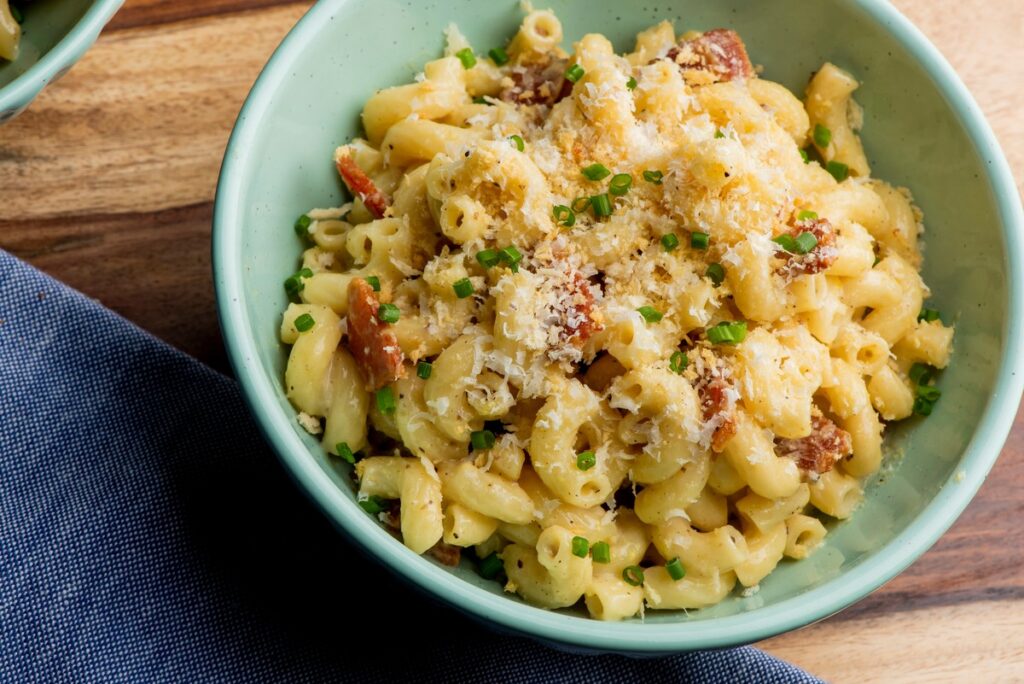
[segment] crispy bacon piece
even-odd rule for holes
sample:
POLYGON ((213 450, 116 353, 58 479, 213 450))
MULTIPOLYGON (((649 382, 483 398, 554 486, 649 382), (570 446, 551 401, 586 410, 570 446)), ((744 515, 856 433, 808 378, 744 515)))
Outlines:
POLYGON ((459 547, 440 541, 427 551, 427 552, 441 563, 447 566, 454 567, 459 564, 461 556, 461 551, 459 547))
POLYGON ((502 101, 527 105, 552 105, 565 98, 571 93, 573 84, 563 75, 569 63, 566 59, 554 58, 547 62, 519 65, 512 67, 508 75, 512 83, 503 89, 498 96, 502 101))
POLYGON ((801 470, 819 475, 832 469, 837 461, 852 452, 852 436, 818 411, 812 417, 812 428, 809 436, 797 439, 776 439, 776 451, 779 456, 793 458, 801 470))
POLYGON ((354 278, 350 283, 348 289, 348 348, 364 374, 367 390, 372 391, 405 376, 404 356, 393 333, 376 317, 380 304, 370 284, 361 278, 354 278))
POLYGON ((565 294, 566 303, 565 310, 565 317, 561 322, 562 338, 577 347, 582 347, 591 336, 603 329, 599 313, 594 306, 594 296, 587 279, 578 271, 573 271, 568 290, 565 294))
POLYGON ((806 254, 792 254, 780 248, 775 253, 785 259, 785 263, 776 269, 777 273, 789 279, 805 274, 814 274, 825 270, 833 264, 838 256, 838 251, 835 246, 836 236, 832 224, 826 219, 819 218, 798 221, 788 234, 795 238, 804 232, 808 232, 814 235, 818 244, 806 254))
POLYGON ((356 163, 350 156, 344 155, 337 158, 336 165, 340 175, 350 191, 361 199, 369 212, 376 218, 382 218, 385 212, 390 205, 390 201, 375 185, 369 177, 356 163))
POLYGON ((705 371, 700 377, 696 386, 701 405, 704 422, 716 425, 711 440, 711 447, 714 452, 721 452, 726 444, 736 433, 736 411, 735 400, 730 398, 731 385, 726 376, 725 368, 720 362, 713 365, 707 365, 705 371))
POLYGON ((677 47, 672 47, 664 57, 678 64, 684 73, 688 71, 701 71, 711 76, 711 82, 728 81, 755 77, 755 72, 742 39, 736 32, 726 29, 715 29, 706 32, 693 39, 680 41, 677 47))

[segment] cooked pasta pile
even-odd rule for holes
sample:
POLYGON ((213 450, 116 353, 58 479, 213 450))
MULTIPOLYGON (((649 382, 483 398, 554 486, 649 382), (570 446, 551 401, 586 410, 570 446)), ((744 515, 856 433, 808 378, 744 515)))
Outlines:
POLYGON ((21 33, 21 14, 17 7, 10 5, 9 0, 0 0, 0 60, 14 60, 17 56, 21 33))
POLYGON ((860 110, 850 96, 859 85, 849 73, 827 63, 811 78, 803 103, 784 87, 758 76, 738 35, 726 29, 676 36, 667 21, 638 35, 634 52, 618 57, 604 35, 586 34, 566 55, 559 20, 548 11, 533 11, 507 46, 478 55, 453 26, 445 57, 428 63, 413 83, 377 92, 362 113, 366 136, 337 149, 334 162, 355 199, 341 208, 311 210, 295 224, 308 246, 301 269, 284 283, 293 300, 282 319, 281 340, 292 346, 286 372, 286 389, 306 430, 321 435, 325 450, 354 464, 362 506, 398 531, 408 548, 456 564, 460 549, 473 547, 481 571, 534 605, 555 609, 584 602, 592 617, 616 621, 652 609, 690 609, 716 604, 739 584, 753 589, 785 558, 802 559, 823 541, 826 519, 850 517, 862 498, 862 480, 881 466, 883 423, 930 412, 938 397, 933 371, 948 363, 953 329, 922 304, 929 292, 919 276, 921 216, 908 191, 873 179, 858 136, 860 110))

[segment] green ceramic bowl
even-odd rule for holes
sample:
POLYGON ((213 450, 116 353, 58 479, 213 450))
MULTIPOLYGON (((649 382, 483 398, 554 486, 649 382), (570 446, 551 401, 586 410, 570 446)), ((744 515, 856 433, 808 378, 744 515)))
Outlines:
POLYGON ((297 268, 301 247, 292 230, 293 219, 309 207, 340 204, 343 194, 330 156, 334 147, 359 133, 359 112, 367 97, 382 86, 408 82, 424 62, 441 54, 443 28, 453 19, 481 51, 511 36, 522 15, 516 1, 450 0, 444 3, 355 0, 321 0, 287 36, 256 83, 240 115, 225 155, 216 201, 213 258, 220 317, 231 360, 249 404, 264 433, 298 483, 349 538, 421 589, 494 626, 569 647, 640 654, 725 646, 751 642, 805 625, 849 606, 903 570, 935 542, 969 503, 996 459, 1013 420, 1022 390, 1022 211, 1010 171, 981 112, 945 60, 908 21, 882 0, 671 0, 646 4, 606 0, 549 0, 565 27, 566 45, 588 32, 604 32, 624 51, 637 31, 668 17, 680 28, 733 27, 744 37, 755 62, 766 65, 765 75, 801 93, 811 72, 828 59, 854 72, 865 84, 856 94, 865 111, 864 141, 876 176, 912 188, 928 219, 925 278, 934 290, 933 304, 957 325, 954 358, 939 382, 944 395, 929 420, 912 420, 890 431, 889 446, 901 452, 869 486, 865 504, 851 520, 833 526, 826 545, 804 562, 783 562, 749 599, 735 595, 715 607, 685 614, 649 612, 645 621, 603 623, 586 619, 580 611, 541 611, 502 593, 498 584, 481 580, 470 566, 450 570, 409 552, 356 506, 346 466, 329 462, 299 425, 281 387, 286 355, 276 333, 286 300, 281 281, 297 268))
POLYGON ((24 11, 23 33, 18 58, 11 62, 0 60, 0 124, 12 118, 25 109, 46 85, 56 80, 69 70, 93 44, 102 29, 122 5, 125 0, 33 0, 17 3, 24 11))

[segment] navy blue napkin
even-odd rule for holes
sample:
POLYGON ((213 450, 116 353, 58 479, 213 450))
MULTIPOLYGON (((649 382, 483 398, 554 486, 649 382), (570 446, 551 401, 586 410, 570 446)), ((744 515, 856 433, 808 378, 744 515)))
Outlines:
POLYGON ((93 301, 0 251, 0 680, 16 682, 109 681, 236 681, 599 682, 814 682, 811 676, 750 647, 653 659, 570 655, 526 640, 494 634, 406 586, 348 544, 294 486, 257 432, 234 382, 168 346, 93 301))

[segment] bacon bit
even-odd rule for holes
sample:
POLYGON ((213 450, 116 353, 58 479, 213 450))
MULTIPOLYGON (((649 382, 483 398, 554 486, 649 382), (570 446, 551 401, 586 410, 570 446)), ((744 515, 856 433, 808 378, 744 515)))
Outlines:
POLYGON ((401 525, 400 510, 400 500, 397 499, 390 502, 389 506, 378 514, 378 519, 387 527, 391 530, 399 531, 401 525))
POLYGON ((780 256, 786 260, 783 265, 776 269, 776 273, 790 279, 805 274, 815 274, 828 268, 838 259, 838 251, 835 246, 836 237, 834 228, 828 220, 819 218, 802 221, 798 221, 788 234, 795 238, 806 231, 813 234, 817 241, 817 245, 809 252, 802 255, 789 253, 779 247, 775 255, 780 256))
POLYGON ((348 288, 348 348, 364 374, 367 390, 373 391, 403 377, 405 373, 403 354, 393 333, 376 318, 380 303, 371 286, 363 278, 353 278, 348 288))
POLYGON ((722 451, 727 443, 736 433, 737 425, 735 400, 730 400, 730 392, 734 391, 726 376, 725 368, 721 362, 706 365, 704 374, 699 377, 696 387, 700 399, 703 418, 706 423, 717 423, 712 436, 711 443, 712 450, 717 453, 722 451))
POLYGON ((349 155, 339 156, 336 162, 337 169, 343 180, 351 192, 359 197, 370 213, 376 218, 382 218, 390 205, 390 200, 381 192, 377 188, 372 180, 356 163, 349 155))
POLYGON ((728 81, 755 77, 755 72, 742 39, 736 32, 726 29, 714 29, 690 40, 681 41, 678 46, 670 49, 665 57, 677 64, 684 73, 688 71, 701 71, 711 76, 711 82, 728 81))
POLYGON ((779 456, 793 458, 801 470, 819 475, 832 469, 837 461, 852 452, 852 436, 816 410, 812 417, 812 428, 809 436, 797 439, 776 439, 776 449, 779 456))
POLYGON ((508 75, 512 83, 501 91, 498 97, 502 101, 526 105, 553 105, 568 96, 572 91, 573 83, 564 77, 564 73, 568 65, 568 59, 555 58, 547 62, 513 66, 508 75))
POLYGON ((451 567, 458 566, 461 556, 461 548, 448 544, 442 541, 440 541, 427 551, 427 552, 442 564, 451 567))
POLYGON ((561 337, 578 348, 583 346, 590 337, 597 332, 603 330, 599 312, 594 309, 594 297, 587 279, 578 271, 574 271, 564 298, 567 302, 564 307, 565 317, 561 322, 561 337))

